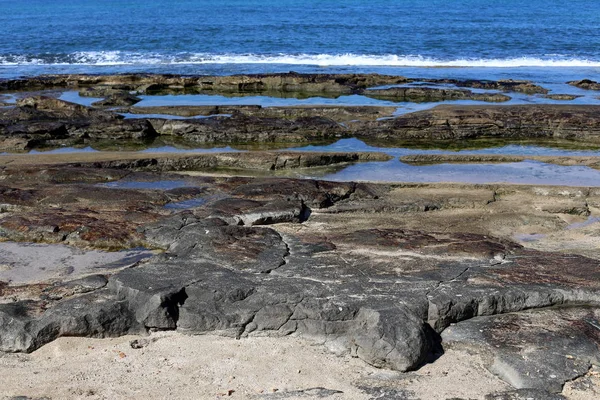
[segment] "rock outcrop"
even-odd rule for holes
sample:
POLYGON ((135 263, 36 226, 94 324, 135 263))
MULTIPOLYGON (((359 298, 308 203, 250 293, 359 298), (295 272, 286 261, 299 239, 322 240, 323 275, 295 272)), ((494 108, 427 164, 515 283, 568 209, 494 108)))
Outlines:
POLYGON ((597 82, 592 80, 586 79, 582 79, 584 80, 566 82, 568 83, 568 84, 582 89, 591 90, 600 90, 600 83, 597 82))
POLYGON ((469 90, 463 89, 438 88, 430 87, 421 87, 411 86, 409 87, 396 87, 384 89, 370 89, 363 92, 365 96, 378 99, 395 101, 400 102, 435 102, 453 100, 467 100, 491 102, 504 102, 510 100, 510 97, 500 93, 475 93, 469 90))
POLYGON ((421 111, 375 122, 366 122, 347 126, 358 136, 396 139, 400 138, 407 139, 459 140, 486 137, 521 138, 555 138, 596 142, 600 141, 600 120, 599 116, 600 106, 544 105, 494 106, 452 106, 442 105, 426 111, 421 111))
MULTIPOLYGON (((583 307, 596 307, 600 302, 598 260, 579 255, 526 249, 515 242, 480 233, 428 229, 424 217, 416 218, 420 228, 373 227, 373 217, 402 203, 402 196, 412 192, 411 203, 429 206, 393 211, 406 214, 448 209, 486 210, 518 189, 478 187, 450 196, 435 197, 433 190, 398 186, 268 178, 187 178, 186 186, 170 190, 132 189, 128 182, 153 182, 149 172, 123 172, 135 166, 124 164, 120 170, 106 169, 114 165, 97 163, 92 170, 80 167, 5 170, 4 184, 13 185, 2 202, 18 207, 0 220, 1 226, 43 204, 57 177, 67 169, 71 171, 60 191, 70 187, 84 194, 81 178, 96 183, 108 176, 119 177, 123 185, 100 186, 123 199, 118 208, 135 203, 139 212, 158 212, 166 197, 181 198, 199 197, 203 200, 187 209, 162 209, 161 215, 137 227, 147 247, 163 249, 163 253, 91 281, 43 282, 43 290, 2 284, 3 293, 28 300, 0 301, 0 343, 3 351, 31 351, 60 336, 70 335, 102 337, 154 330, 175 329, 191 334, 216 333, 233 337, 297 335, 319 341, 336 354, 352 354, 377 367, 406 371, 417 368, 440 351, 440 333, 448 341, 478 340, 483 345, 480 321, 499 321, 494 327, 511 326, 501 321, 516 313, 521 318, 543 318, 548 307, 569 306, 575 311, 553 322, 554 335, 544 341, 554 340, 565 345, 580 371, 599 361, 589 356, 592 342, 583 339, 598 321, 594 313, 578 311, 583 307), (36 191, 24 188, 38 175, 47 177, 36 191), (147 205, 143 208, 133 196, 147 196, 147 205), (522 312, 541 308, 540 314, 522 312), (67 292, 62 287, 84 288, 67 292), (565 326, 565 320, 582 322, 565 326), (320 229, 309 229, 316 220, 320 229), (423 198, 414 197, 415 189, 423 198)), ((573 373, 549 372, 542 377, 531 376, 520 385, 505 377, 517 388, 533 388, 555 392, 573 373)), ((526 374, 538 365, 518 363, 519 355, 508 348, 503 364, 490 363, 490 369, 501 376, 512 367, 526 374)), ((92 204, 98 220, 106 220, 110 212, 102 194, 92 204)), ((564 202, 580 198, 593 205, 596 193, 571 190, 564 202)), ((67 196, 59 202, 74 217, 82 199, 67 196)), ((553 197, 547 202, 557 206, 565 191, 539 193, 533 190, 527 196, 553 197)), ((63 222, 49 231, 60 236, 69 226, 63 222)), ((538 340, 534 324, 532 334, 522 340, 538 340)), ((90 236, 88 244, 101 243, 101 238, 90 236)), ((164 180, 175 176, 159 175, 164 180)))

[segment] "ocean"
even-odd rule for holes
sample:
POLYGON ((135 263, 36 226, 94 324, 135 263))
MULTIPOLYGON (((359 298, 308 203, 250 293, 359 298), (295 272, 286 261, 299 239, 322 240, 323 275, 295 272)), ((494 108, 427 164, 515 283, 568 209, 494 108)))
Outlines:
POLYGON ((224 0, 218 1, 118 0, 0 0, 0 78, 53 73, 112 73, 135 72, 195 74, 220 74, 286 72, 373 72, 423 77, 445 77, 491 79, 513 78, 548 83, 563 83, 569 79, 593 78, 600 76, 600 2, 591 0, 505 0, 501 1, 483 0, 302 0, 224 0))

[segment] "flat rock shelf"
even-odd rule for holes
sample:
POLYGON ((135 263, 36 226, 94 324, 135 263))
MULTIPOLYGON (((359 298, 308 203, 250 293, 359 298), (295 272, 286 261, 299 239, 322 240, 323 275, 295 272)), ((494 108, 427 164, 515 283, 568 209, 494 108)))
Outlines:
MULTIPOLYGON (((23 380, 19 362, 67 354, 84 366, 85 362, 73 349, 113 348, 116 359, 145 364, 153 371, 163 368, 143 354, 168 354, 169 345, 187 346, 193 356, 231 345, 242 352, 228 357, 245 366, 244 353, 259 358, 261 345, 298 354, 296 362, 285 358, 280 363, 290 385, 253 392, 251 379, 224 383, 217 396, 248 398, 389 398, 582 399, 600 396, 600 253, 600 183, 555 185, 495 183, 414 182, 409 173, 399 182, 314 179, 310 176, 339 177, 348 168, 369 168, 388 163, 426 164, 542 162, 568 168, 598 169, 598 105, 448 105, 396 116, 393 107, 371 106, 250 107, 246 106, 170 106, 138 109, 140 114, 171 114, 181 118, 124 118, 118 112, 131 112, 140 95, 193 91, 243 94, 249 92, 356 94, 390 98, 415 96, 415 79, 373 75, 314 75, 282 74, 265 76, 193 77, 138 75, 108 76, 53 76, 0 82, 0 88, 19 97, 0 111, 0 144, 8 153, 0 155, 0 368, 12 368, 23 380), (436 153, 413 147, 410 154, 392 150, 358 151, 326 146, 343 139, 423 141, 470 144, 483 139, 558 139, 581 152, 549 155, 436 153), (193 143, 270 146, 223 152, 142 152, 157 138, 177 136, 193 143), (88 106, 61 100, 41 92, 68 88, 105 101, 88 106), (83 145, 100 146, 100 151, 35 154, 30 150, 83 145), (346 381, 325 379, 325 367, 349 377, 346 381), (289 150, 300 143, 322 147, 289 150), (305 368, 313 374, 311 380, 299 379, 305 368)), ((545 88, 523 81, 432 82, 460 87, 457 91, 421 90, 427 98, 467 96, 482 90, 496 90, 495 102, 512 93, 547 95, 545 88)), ((97 387, 91 394, 60 393, 64 396, 134 396, 97 387)), ((13 381, 6 379, 7 396, 19 396, 13 381)), ((186 371, 192 361, 177 358, 179 371, 186 371)), ((141 370, 130 363, 120 376, 141 370)), ((46 391, 34 389, 26 395, 43 397, 46 391)))

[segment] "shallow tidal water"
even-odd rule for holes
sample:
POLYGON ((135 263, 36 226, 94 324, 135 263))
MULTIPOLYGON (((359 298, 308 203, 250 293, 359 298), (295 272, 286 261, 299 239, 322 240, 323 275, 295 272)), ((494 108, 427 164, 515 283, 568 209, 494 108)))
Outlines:
POLYGON ((460 164, 410 165, 395 160, 387 162, 381 162, 361 163, 349 166, 341 171, 317 177, 321 179, 339 181, 370 181, 393 182, 445 182, 482 184, 487 183, 501 183, 574 186, 600 186, 600 171, 588 167, 576 166, 562 166, 530 160, 515 163, 479 164, 460 164))
MULTIPOLYGON (((528 143, 523 144, 515 143, 479 148, 451 149, 429 148, 425 142, 421 148, 417 145, 410 147, 384 147, 372 146, 356 138, 348 138, 326 145, 310 145, 299 147, 289 147, 278 151, 319 152, 383 152, 395 158, 385 162, 365 162, 348 165, 338 165, 320 168, 277 171, 258 171, 254 174, 261 176, 287 176, 301 178, 314 178, 338 181, 424 182, 501 183, 579 186, 600 186, 600 171, 584 166, 563 166, 531 160, 508 163, 452 163, 429 165, 412 165, 401 162, 398 157, 421 154, 494 155, 537 156, 591 156, 600 157, 600 149, 577 149, 546 146, 528 143)), ((184 180, 134 181, 125 180, 101 184, 105 187, 168 190, 191 185, 184 180)), ((202 153, 243 151, 228 146, 208 148, 179 148, 172 146, 147 147, 139 152, 150 155, 164 153, 202 153)), ((63 154, 83 152, 98 152, 91 147, 77 148, 67 147, 45 151, 32 150, 29 154, 63 154)), ((211 172, 228 174, 237 172, 230 170, 216 170, 211 172)), ((243 174, 253 174, 249 170, 243 174)))

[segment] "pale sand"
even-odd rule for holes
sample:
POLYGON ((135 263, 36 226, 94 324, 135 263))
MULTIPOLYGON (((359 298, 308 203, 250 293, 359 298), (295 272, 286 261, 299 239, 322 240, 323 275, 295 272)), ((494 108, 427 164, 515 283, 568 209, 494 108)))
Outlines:
POLYGON ((188 336, 173 332, 162 332, 139 340, 150 341, 146 348, 132 349, 129 341, 138 338, 132 336, 110 339, 61 338, 31 354, 5 354, 0 356, 0 391, 4 397, 14 396, 49 397, 53 399, 74 398, 97 399, 163 399, 268 398, 305 399, 315 397, 308 394, 292 394, 287 392, 318 387, 344 392, 331 395, 326 399, 368 399, 379 397, 360 389, 366 387, 379 387, 391 394, 406 393, 410 398, 443 399, 454 397, 481 399, 486 393, 510 389, 507 385, 485 369, 479 356, 452 349, 434 363, 425 366, 416 372, 403 374, 374 368, 355 358, 339 357, 327 352, 322 346, 300 338, 248 338, 239 340, 214 336, 188 336))

